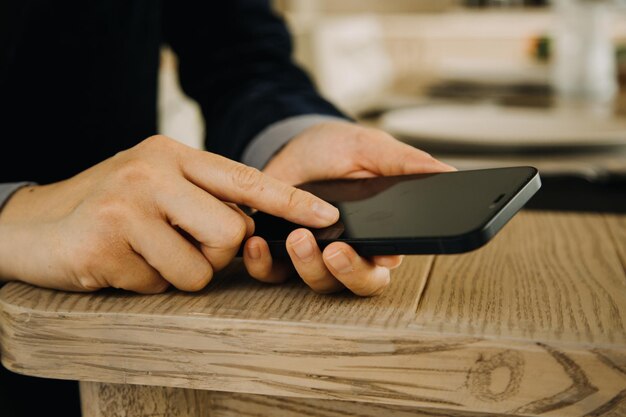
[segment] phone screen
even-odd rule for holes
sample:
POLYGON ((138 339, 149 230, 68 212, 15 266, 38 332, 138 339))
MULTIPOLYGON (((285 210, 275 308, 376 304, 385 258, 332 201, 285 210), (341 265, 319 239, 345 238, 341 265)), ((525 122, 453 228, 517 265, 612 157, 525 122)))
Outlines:
MULTIPOLYGON (((340 210, 340 220, 332 226, 321 229, 311 229, 317 240, 364 240, 429 239, 463 235, 483 226, 493 218, 538 172, 532 166, 491 169, 360 179, 336 180, 304 184, 298 187, 306 190, 335 205, 340 210)), ((290 232, 302 226, 258 212, 253 215, 256 225, 255 234, 269 241, 284 241, 290 232)))

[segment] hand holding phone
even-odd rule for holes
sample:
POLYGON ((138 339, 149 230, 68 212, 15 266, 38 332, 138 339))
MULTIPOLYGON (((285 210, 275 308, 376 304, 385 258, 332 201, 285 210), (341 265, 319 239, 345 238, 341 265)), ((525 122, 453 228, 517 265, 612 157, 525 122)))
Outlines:
MULTIPOLYGON (((347 242, 362 256, 417 254, 439 254, 467 252, 483 246, 522 208, 542 185, 537 169, 532 167, 509 167, 477 170, 358 179, 347 179, 307 183, 298 186, 337 206, 341 213, 339 222, 322 229, 311 229, 321 250, 333 241, 347 242)), ((286 239, 290 232, 302 226, 261 212, 252 215, 256 225, 255 234, 266 240, 274 257, 287 257, 286 239)))

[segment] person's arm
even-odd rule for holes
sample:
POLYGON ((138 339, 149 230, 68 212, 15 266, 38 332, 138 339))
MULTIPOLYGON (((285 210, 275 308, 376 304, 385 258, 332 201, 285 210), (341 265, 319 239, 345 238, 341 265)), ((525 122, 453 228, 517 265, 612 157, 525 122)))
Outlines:
POLYGON ((16 191, 23 187, 29 185, 34 184, 30 182, 19 182, 15 183, 0 183, 0 213, 6 203, 16 191))
MULTIPOLYGON (((320 179, 444 171, 452 168, 437 161, 427 154, 397 141, 380 131, 365 129, 353 123, 316 91, 309 77, 292 62, 290 36, 283 21, 272 12, 269 2, 265 0, 233 0, 226 2, 197 2, 190 0, 165 0, 164 15, 164 37, 178 55, 181 84, 185 92, 200 103, 206 122, 206 145, 208 149, 253 165, 279 180, 292 184, 320 179)), ((301 228, 290 235, 287 244, 293 266, 305 282, 316 292, 332 292, 346 287, 361 296, 380 293, 389 282, 390 270, 400 264, 401 257, 378 257, 363 260, 347 245, 336 242, 328 246, 322 255, 309 231, 301 228)), ((256 236, 245 242, 244 261, 249 273, 261 281, 276 282, 286 279, 291 267, 272 261, 267 243, 256 236)))
MULTIPOLYGON (((363 178, 377 176, 443 172, 455 169, 412 146, 401 142, 377 129, 366 128, 354 123, 330 121, 312 127, 298 135, 273 157, 262 171, 289 184, 299 184, 304 182, 337 178, 363 178)), ((346 288, 359 295, 378 295, 390 282, 390 270, 400 265, 402 256, 378 256, 368 259, 361 258, 352 247, 342 242, 333 242, 321 252, 311 231, 303 228, 295 230, 288 236, 286 244, 291 263, 301 277, 314 291, 322 293, 332 292, 346 288)), ((256 235, 245 242, 244 262, 251 276, 265 282, 281 282, 288 277, 289 269, 282 263, 272 259, 267 242, 256 235)))
POLYGON ((45 287, 77 291, 90 291, 109 286, 145 293, 163 292, 170 284, 182 290, 194 291, 202 288, 211 280, 213 273, 225 267, 236 255, 243 240, 253 233, 253 222, 235 204, 245 205, 315 227, 322 227, 334 223, 339 215, 337 209, 308 193, 291 187, 252 168, 218 155, 194 149, 162 136, 154 136, 64 181, 40 186, 26 186, 14 192, 0 213, 0 281, 18 280, 45 287))
MULTIPOLYGON (((0 213, 5 205, 14 193, 21 188, 29 184, 28 182, 21 182, 17 183, 0 183, 0 213)), ((5 282, 0 275, 0 286, 2 286, 5 282)))
POLYGON ((274 14, 268 0, 235 0, 224 2, 198 2, 190 0, 165 0, 163 11, 163 33, 165 42, 173 48, 179 59, 179 73, 183 90, 200 104, 205 120, 207 149, 261 169, 270 157, 288 141, 311 126, 331 118, 345 120, 349 119, 318 93, 307 74, 293 63, 291 38, 283 20, 274 14))
MULTIPOLYGON (((30 184, 29 182, 19 182, 15 183, 0 183, 0 213, 9 200, 19 189, 24 187, 30 184)), ((0 287, 6 282, 6 277, 3 277, 0 273, 0 287)))

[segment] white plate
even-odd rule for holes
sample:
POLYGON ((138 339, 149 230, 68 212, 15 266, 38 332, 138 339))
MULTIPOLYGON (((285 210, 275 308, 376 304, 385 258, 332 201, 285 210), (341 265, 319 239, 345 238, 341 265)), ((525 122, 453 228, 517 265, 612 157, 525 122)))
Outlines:
POLYGON ((459 150, 469 148, 479 148, 483 150, 522 150, 556 148, 573 148, 602 147, 626 145, 626 119, 599 116, 587 111, 571 109, 565 110, 543 110, 482 105, 478 106, 462 105, 436 105, 394 110, 384 114, 381 119, 381 128, 398 137, 411 143, 434 146, 442 146, 449 150, 459 150))

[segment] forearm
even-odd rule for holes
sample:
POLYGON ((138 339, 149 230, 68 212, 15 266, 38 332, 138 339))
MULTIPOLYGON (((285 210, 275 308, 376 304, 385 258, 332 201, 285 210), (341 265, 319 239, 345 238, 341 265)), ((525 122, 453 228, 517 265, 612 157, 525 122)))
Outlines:
POLYGON ((57 220, 61 216, 63 203, 69 200, 72 195, 62 188, 62 182, 45 185, 38 185, 31 183, 24 183, 11 194, 0 213, 0 281, 22 281, 37 285, 42 277, 52 274, 62 275, 58 268, 53 268, 51 260, 57 256, 60 249, 61 229, 57 220))
POLYGON ((4 224, 0 224, 0 283, 3 283, 15 280, 19 280, 23 275, 19 266, 20 262, 19 260, 23 255, 20 248, 29 246, 24 244, 25 236, 29 233, 25 230, 29 227, 26 225, 4 224))
POLYGON ((15 279, 18 274, 15 267, 16 256, 16 252, 15 248, 20 246, 21 236, 20 238, 19 227, 12 223, 9 219, 11 212, 20 211, 14 207, 10 207, 12 200, 14 205, 20 205, 14 200, 15 195, 33 183, 25 182, 7 183, 0 184, 0 284, 15 279))
POLYGON ((17 279, 20 274, 17 265, 17 259, 21 257, 20 248, 22 246, 25 234, 24 232, 28 225, 22 223, 14 217, 19 213, 23 213, 25 208, 21 204, 22 199, 19 195, 27 191, 27 186, 31 183, 24 182, 20 183, 14 183, 0 184, 0 283, 6 282, 17 279))
POLYGON ((16 183, 0 183, 0 217, 1 219, 3 209, 6 204, 16 191, 25 186, 33 184, 29 182, 20 182, 16 183))

